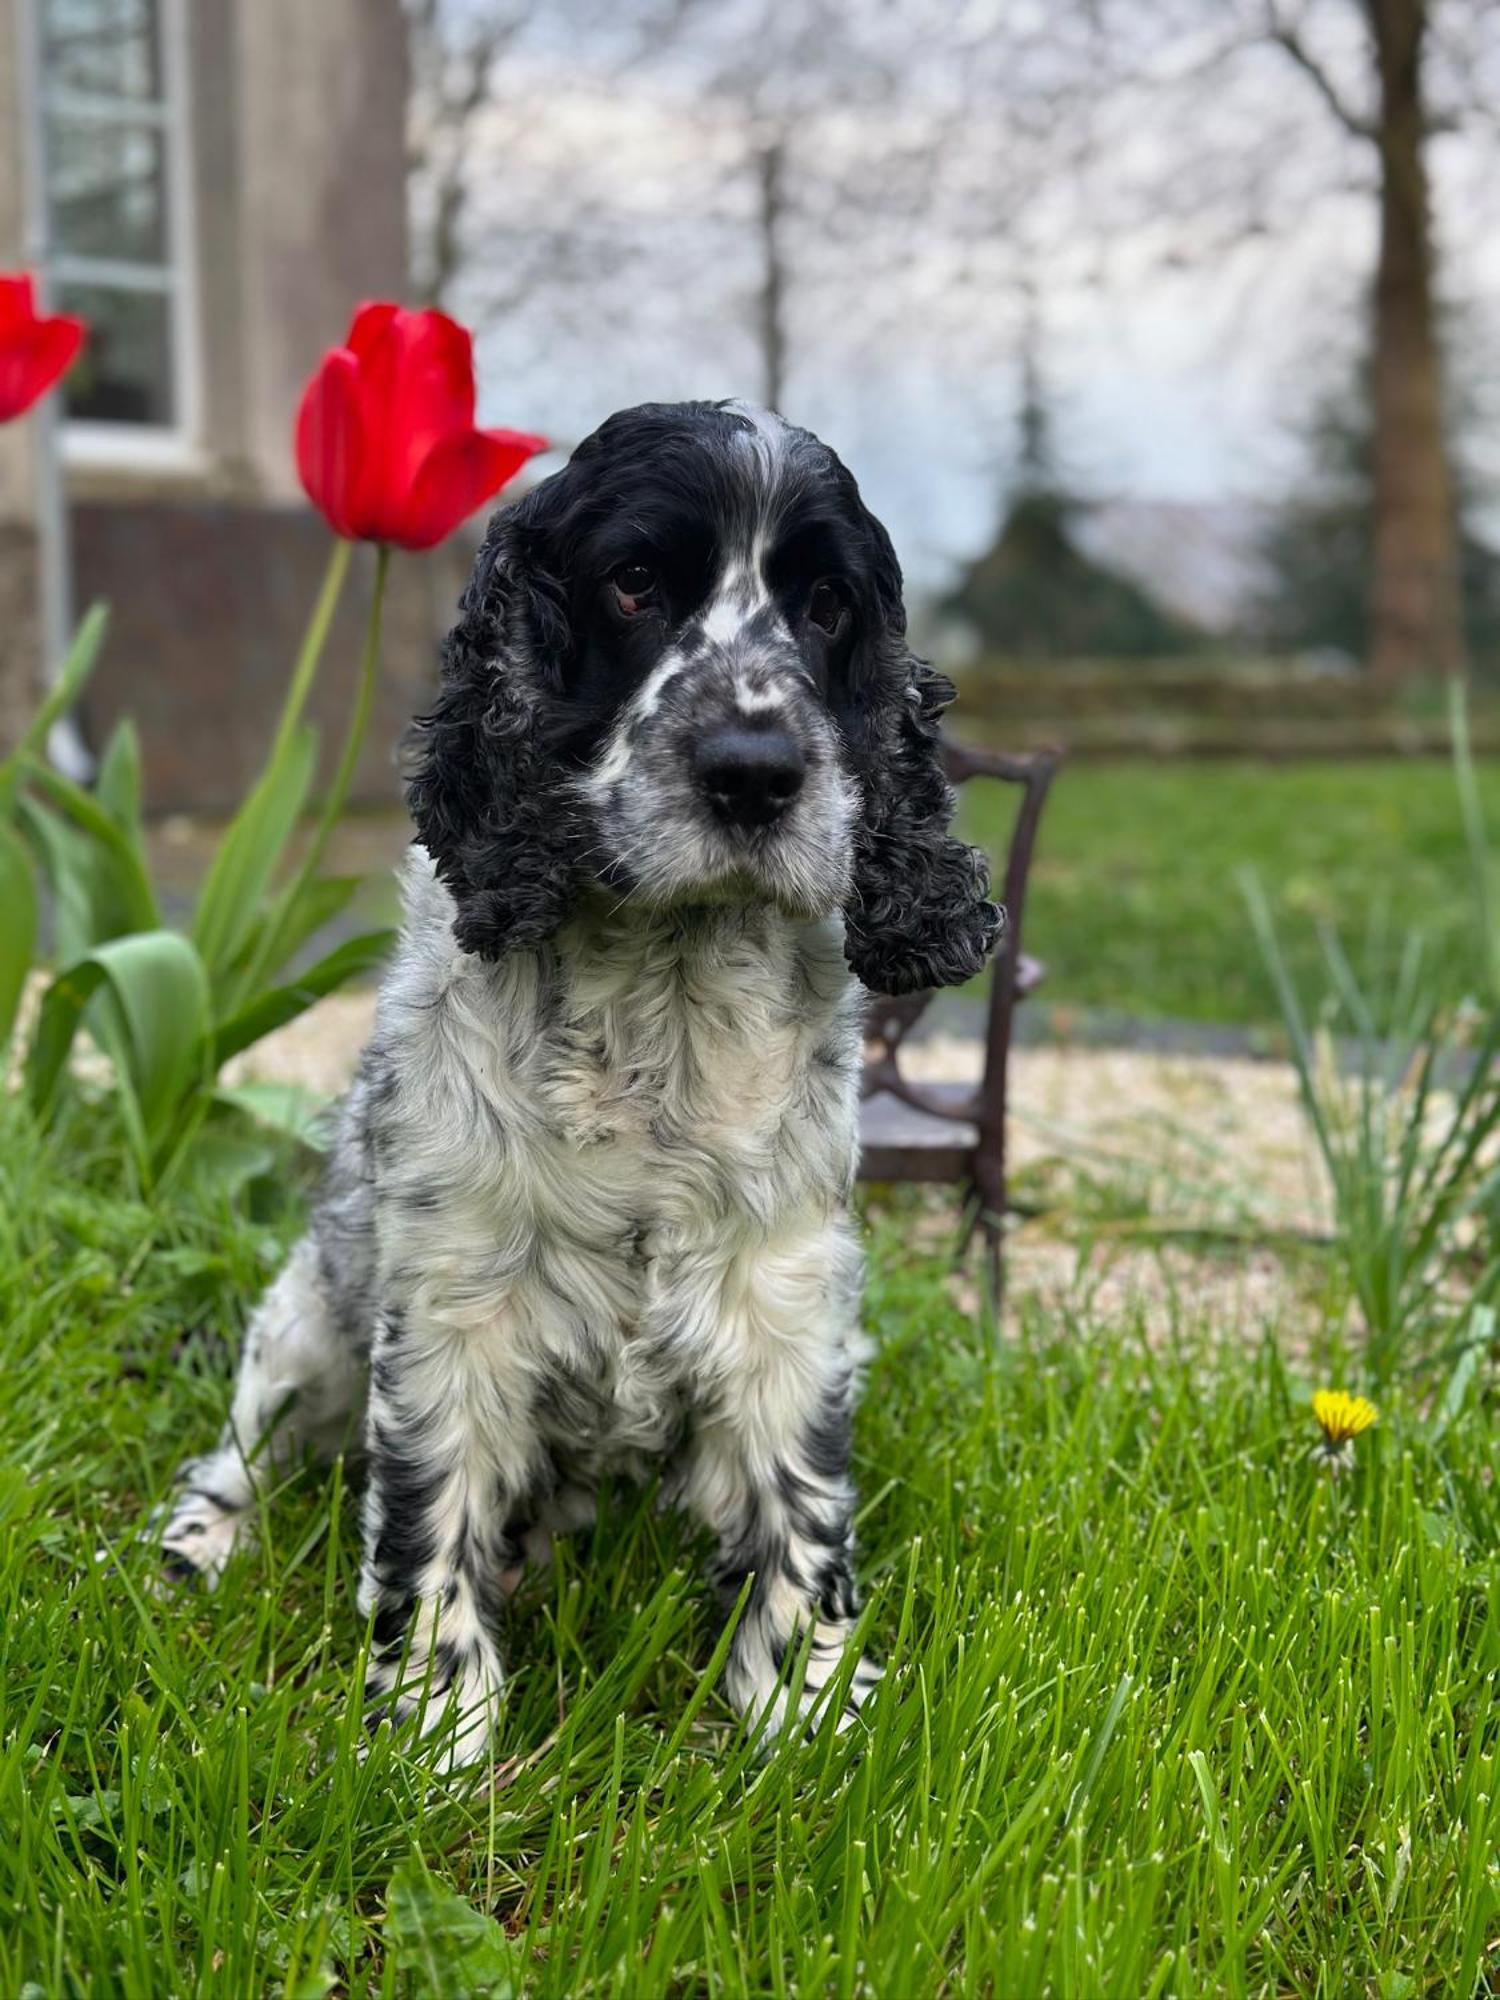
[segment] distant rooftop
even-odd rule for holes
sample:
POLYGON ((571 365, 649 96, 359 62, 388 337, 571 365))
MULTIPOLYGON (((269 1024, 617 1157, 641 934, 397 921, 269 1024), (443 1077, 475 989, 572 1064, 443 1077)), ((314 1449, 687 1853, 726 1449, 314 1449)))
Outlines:
POLYGON ((1122 499, 1095 503, 1079 510, 1071 525, 1075 544, 1085 556, 1130 578, 1163 606, 1211 633, 1232 633, 1252 622, 1258 600, 1267 585, 1267 569, 1259 548, 1270 517, 1265 504, 1245 499, 1203 503, 1122 499))

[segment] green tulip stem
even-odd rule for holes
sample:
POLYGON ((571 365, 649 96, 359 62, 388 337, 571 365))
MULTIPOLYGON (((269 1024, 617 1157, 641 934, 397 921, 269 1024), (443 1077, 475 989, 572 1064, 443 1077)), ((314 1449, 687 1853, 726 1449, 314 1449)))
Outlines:
POLYGON ((390 561, 390 545, 377 544, 375 574, 353 711, 332 785, 325 801, 308 855, 303 863, 299 885, 311 879, 346 802, 368 728, 380 658, 383 611, 390 561))
POLYGON ((267 765, 268 770, 278 761, 300 723, 348 572, 353 544, 341 537, 335 538, 320 590, 306 629, 267 765))
MULTIPOLYGON (((390 559, 389 546, 379 543, 376 552, 376 567, 353 710, 332 784, 324 800, 309 846, 291 881, 280 895, 245 984, 252 991, 265 969, 278 963, 286 923, 295 915, 302 898, 314 878, 330 838, 346 803, 369 723, 380 656, 383 613, 390 559)), ((348 543, 339 543, 347 561, 348 543)), ((289 698, 288 713, 294 713, 294 702, 289 698)))

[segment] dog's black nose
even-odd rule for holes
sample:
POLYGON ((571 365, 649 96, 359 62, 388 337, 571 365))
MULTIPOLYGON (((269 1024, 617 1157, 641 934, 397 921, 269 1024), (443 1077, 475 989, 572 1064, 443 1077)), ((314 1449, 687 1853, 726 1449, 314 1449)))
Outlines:
POLYGON ((742 829, 772 825, 795 799, 802 786, 806 768, 805 753, 786 729, 732 724, 716 730, 699 743, 694 760, 696 773, 714 814, 725 823, 742 829))

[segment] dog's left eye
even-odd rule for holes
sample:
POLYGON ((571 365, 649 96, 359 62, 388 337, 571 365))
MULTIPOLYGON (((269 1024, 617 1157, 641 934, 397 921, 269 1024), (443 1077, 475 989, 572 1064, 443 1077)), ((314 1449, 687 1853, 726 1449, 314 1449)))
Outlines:
POLYGON ((617 607, 627 616, 652 607, 656 601, 658 591, 657 576, 647 565, 629 562, 616 570, 610 580, 617 607))
POLYGON ((844 596, 838 585, 828 580, 822 580, 815 585, 809 599, 807 615, 810 621, 829 636, 837 634, 845 618, 847 606, 844 596))

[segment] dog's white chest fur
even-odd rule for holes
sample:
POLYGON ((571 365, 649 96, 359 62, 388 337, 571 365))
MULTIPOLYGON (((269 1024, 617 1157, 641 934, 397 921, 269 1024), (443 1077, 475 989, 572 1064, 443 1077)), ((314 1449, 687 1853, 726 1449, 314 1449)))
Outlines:
POLYGON ((838 926, 728 908, 611 925, 606 904, 582 914, 544 951, 490 966, 455 949, 443 890, 418 858, 408 879, 410 970, 382 998, 368 1117, 380 1186, 382 1291, 414 1305, 438 1365, 473 1373, 475 1392, 530 1409, 540 1436, 594 1459, 661 1450, 688 1411, 707 1408, 752 1345, 775 1345, 779 1315, 826 1314, 831 1289, 852 1299, 854 1255, 838 1199, 854 1172, 859 1020, 838 926), (784 1273, 777 1302, 735 1300, 750 1266, 764 1270, 784 1273))

